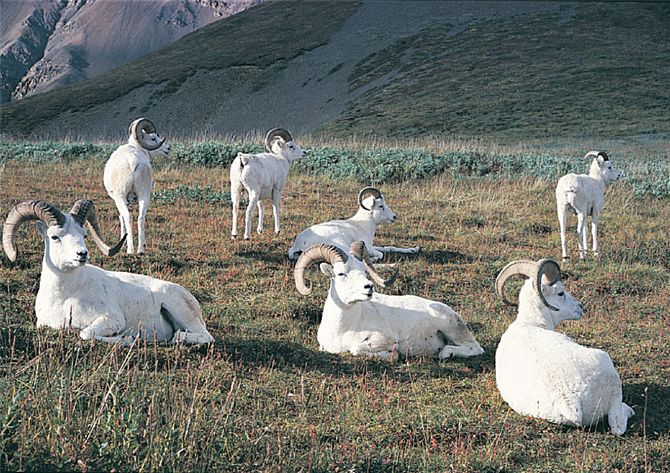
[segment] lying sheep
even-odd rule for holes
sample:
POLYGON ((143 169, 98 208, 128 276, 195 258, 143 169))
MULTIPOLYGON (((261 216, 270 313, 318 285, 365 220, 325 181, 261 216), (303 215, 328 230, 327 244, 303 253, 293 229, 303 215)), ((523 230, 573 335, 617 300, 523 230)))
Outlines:
POLYGON ((333 353, 349 352, 354 355, 364 355, 393 361, 399 356, 419 356, 424 355, 445 359, 452 357, 468 357, 481 355, 484 351, 459 315, 445 304, 415 296, 394 296, 375 293, 371 279, 385 288, 394 278, 384 279, 378 274, 370 260, 364 241, 353 242, 350 250, 351 256, 336 246, 323 244, 309 248, 298 258, 294 271, 296 289, 303 295, 311 294, 311 286, 305 280, 305 272, 312 266, 320 263, 321 271, 330 277, 330 286, 317 336, 320 349, 333 353))
POLYGON ((10 260, 15 262, 17 255, 15 240, 19 227, 26 221, 37 220, 37 228, 44 241, 45 246, 39 290, 35 302, 37 325, 58 329, 70 328, 80 330, 80 337, 87 340, 95 339, 110 343, 129 344, 139 335, 150 341, 197 344, 211 343, 213 339, 206 328, 198 302, 187 290, 176 284, 142 275, 108 271, 89 264, 89 254, 85 244, 86 226, 96 245, 107 255, 115 255, 124 243, 125 237, 113 248, 108 247, 102 239, 92 201, 79 199, 68 213, 63 213, 54 205, 45 201, 26 201, 17 205, 10 211, 3 228, 3 247, 10 260))
POLYGON ((565 232, 568 211, 574 211, 577 215, 578 223, 577 228, 580 259, 586 258, 587 238, 585 227, 587 215, 592 217, 592 245, 594 256, 598 255, 597 227, 604 202, 605 187, 608 182, 618 180, 621 176, 621 172, 614 167, 605 152, 590 151, 585 157, 593 156, 588 175, 567 174, 559 179, 556 189, 557 210, 560 229, 562 256, 563 260, 568 259, 566 247, 565 232))
POLYGON ((103 181, 108 194, 114 201, 119 213, 121 236, 128 234, 127 243, 127 252, 131 254, 135 251, 131 218, 129 205, 138 204, 138 242, 137 253, 143 253, 146 249, 145 227, 146 215, 153 186, 151 157, 167 156, 169 147, 157 132, 152 122, 143 117, 132 122, 129 128, 129 142, 121 146, 114 151, 105 165, 103 181))
POLYGON ((291 163, 304 157, 304 152, 298 144, 294 142, 289 132, 280 128, 274 128, 267 133, 265 140, 266 153, 252 154, 239 153, 231 164, 230 173, 232 209, 232 227, 231 236, 233 240, 237 235, 237 225, 240 197, 245 190, 248 195, 249 201, 246 211, 244 239, 249 239, 250 235, 254 209, 257 205, 259 214, 258 219, 257 233, 262 233, 264 212, 261 201, 265 199, 272 199, 275 233, 280 233, 280 202, 291 163))
POLYGON ((552 260, 546 259, 537 262, 522 260, 508 264, 500 273, 496 281, 496 293, 506 304, 517 305, 507 299, 504 292, 507 283, 515 274, 528 278, 520 291, 517 317, 502 336, 495 356, 497 385, 503 399, 518 413, 544 419, 556 423, 580 427, 593 425, 607 415, 612 434, 621 435, 626 431, 628 418, 634 415, 634 410, 622 402, 622 387, 620 379, 608 354, 601 350, 584 347, 565 335, 555 332, 555 328, 562 320, 580 320, 583 312, 582 304, 567 292, 561 280, 559 264, 552 260))
POLYGON ((383 223, 393 223, 396 219, 396 215, 386 203, 385 199, 379 190, 373 187, 366 187, 359 192, 358 200, 359 208, 356 214, 349 219, 341 220, 332 220, 312 226, 303 231, 295 238, 293 246, 289 249, 288 254, 289 259, 297 259, 300 253, 311 247, 321 243, 329 244, 348 249, 354 241, 360 240, 364 242, 373 261, 383 258, 384 253, 394 252, 403 253, 416 253, 420 251, 420 247, 402 248, 390 246, 382 247, 372 246, 377 226, 383 223))

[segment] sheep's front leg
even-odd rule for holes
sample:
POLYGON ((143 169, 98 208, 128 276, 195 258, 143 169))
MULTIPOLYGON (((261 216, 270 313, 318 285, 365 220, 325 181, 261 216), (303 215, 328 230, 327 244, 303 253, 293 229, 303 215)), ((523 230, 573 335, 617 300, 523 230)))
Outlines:
POLYGON ((379 247, 375 246, 374 249, 382 253, 391 253, 412 254, 419 253, 421 250, 420 246, 418 246, 407 248, 400 247, 390 246, 379 247))
POLYGON ((276 234, 280 234, 280 212, 281 192, 273 191, 272 198, 272 204, 274 223, 274 229, 276 234))
POLYGON ((138 230, 138 246, 137 253, 144 253, 146 249, 145 227, 146 223, 146 215, 148 208, 149 203, 148 199, 139 200, 138 230))
POLYGON ((564 261, 568 259, 566 243, 566 233, 567 217, 567 213, 565 208, 559 207, 558 210, 558 216, 560 233, 561 247, 562 260, 564 261))
POLYGON ((591 226, 592 234, 592 249, 595 257, 599 256, 598 255, 598 245, 597 232, 598 220, 599 220, 598 216, 594 215, 592 218, 591 226))
POLYGON ((80 331, 80 337, 85 340, 98 339, 104 341, 118 341, 119 336, 116 336, 125 328, 121 319, 108 315, 102 315, 97 318, 89 325, 80 331))
POLYGON ((378 333, 374 333, 366 336, 361 342, 350 347, 350 353, 356 356, 360 355, 390 361, 396 361, 399 355, 398 350, 398 342, 382 335, 378 333))
POLYGON ((586 251, 587 243, 585 227, 585 216, 582 212, 577 214, 578 222, 577 229, 579 250, 580 252, 580 259, 585 259, 586 255, 586 251))
POLYGON ((476 342, 472 343, 467 343, 459 346, 453 345, 445 345, 439 353, 437 357, 441 360, 448 359, 454 357, 471 357, 480 355, 484 353, 483 348, 476 342))
POLYGON ((256 230, 258 234, 262 234, 263 228, 264 210, 261 199, 257 202, 258 216, 258 221, 257 230, 256 230))
POLYGON ((232 222, 231 239, 235 239, 237 235, 238 231, 237 226, 238 228, 238 222, 237 224, 238 217, 240 197, 240 192, 235 186, 231 186, 232 215, 232 222))
POLYGON ((253 214, 259 200, 259 194, 253 191, 249 191, 249 202, 246 210, 245 221, 245 228, 244 239, 247 240, 250 238, 251 228, 253 218, 253 214))

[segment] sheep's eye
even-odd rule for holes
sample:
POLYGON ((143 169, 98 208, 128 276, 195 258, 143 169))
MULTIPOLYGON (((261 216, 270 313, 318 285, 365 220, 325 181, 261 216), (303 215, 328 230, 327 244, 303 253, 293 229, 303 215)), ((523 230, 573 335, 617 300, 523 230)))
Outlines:
POLYGON ((562 296, 560 297, 564 296, 564 292, 562 291, 558 293, 558 296, 562 296))
POLYGON ((58 236, 54 235, 50 237, 52 238, 51 239, 55 241, 57 241, 61 239, 58 236))
POLYGON ((338 277, 342 277, 346 276, 346 274, 342 272, 337 274, 338 277))

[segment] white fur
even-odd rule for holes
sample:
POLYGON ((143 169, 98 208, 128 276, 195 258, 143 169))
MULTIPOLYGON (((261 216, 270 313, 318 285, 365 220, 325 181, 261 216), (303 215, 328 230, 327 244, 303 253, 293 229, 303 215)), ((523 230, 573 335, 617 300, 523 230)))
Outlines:
POLYGON ((317 337, 321 349, 333 353, 349 352, 354 355, 363 355, 395 361, 398 355, 409 356, 425 355, 442 359, 453 357, 468 357, 478 355, 484 352, 460 316, 446 304, 411 295, 399 296, 385 295, 374 292, 373 285, 366 275, 364 264, 351 255, 346 263, 337 262, 332 266, 325 263, 321 264, 321 270, 331 278, 329 293, 324 305, 322 320, 318 330, 317 337))
MULTIPOLYGON (((138 217, 137 221, 138 237, 137 253, 143 253, 146 249, 145 222, 153 185, 151 161, 151 157, 160 157, 168 155, 170 147, 166 142, 158 149, 151 151, 144 149, 134 136, 130 135, 127 143, 121 146, 114 151, 107 162, 104 169, 103 182, 108 194, 114 201, 119 213, 120 227, 121 236, 127 234, 127 253, 135 253, 132 222, 129 205, 138 204, 138 217)), ((148 138, 156 144, 162 140, 158 133, 151 133, 148 138)))
POLYGON ((371 195, 363 198, 363 203, 368 210, 361 205, 354 216, 344 220, 333 220, 314 225, 302 231, 295 239, 293 245, 288 252, 289 259, 297 259, 302 252, 311 247, 322 243, 331 244, 343 248, 349 248, 354 241, 364 241, 371 259, 375 261, 383 258, 383 254, 388 252, 409 253, 416 253, 420 251, 420 247, 402 248, 390 246, 384 247, 376 247, 372 245, 377 226, 383 223, 393 223, 396 219, 396 215, 386 203, 383 196, 378 198, 371 195))
POLYGON ((544 306, 528 278, 520 292, 518 314, 516 319, 502 336, 495 356, 497 385, 503 399, 518 413, 544 419, 556 423, 580 427, 593 425, 607 414, 612 433, 620 435, 626 431, 627 419, 635 413, 630 407, 622 402, 622 387, 620 379, 608 354, 600 350, 581 346, 569 337, 554 331, 556 325, 563 320, 580 320, 583 311, 582 304, 569 294, 560 280, 553 285, 543 284, 542 290, 547 302, 560 310, 555 312, 544 306))
POLYGON ((130 343, 138 334, 150 341, 202 344, 212 342, 213 338, 207 331, 198 302, 187 290, 176 284, 146 276, 123 272, 113 272, 88 264, 89 255, 84 241, 85 229, 74 220, 70 214, 66 214, 63 227, 47 226, 41 222, 37 223, 39 232, 44 239, 45 247, 39 291, 36 298, 35 308, 38 327, 45 326, 57 329, 70 328, 79 330, 82 339, 94 339, 110 342, 130 343))
POLYGON ((577 230, 579 241, 580 258, 585 259, 587 246, 586 219, 590 214, 592 221, 592 247, 594 255, 598 255, 597 227, 604 202, 605 185, 609 182, 621 178, 621 172, 615 168, 610 160, 603 160, 595 150, 586 155, 596 154, 590 165, 590 170, 588 175, 567 174, 559 179, 556 189, 556 197, 558 218, 560 227, 562 258, 567 259, 565 232, 567 221, 567 214, 569 210, 576 212, 578 221, 577 230))
POLYGON ((280 202, 291 163, 304 157, 304 152, 296 142, 277 140, 273 144, 272 153, 247 154, 239 153, 231 164, 230 173, 232 210, 233 208, 231 238, 237 237, 237 225, 240 197, 245 190, 248 194, 249 202, 246 210, 244 240, 250 238, 252 220, 255 207, 258 207, 259 214, 258 219, 257 233, 262 233, 264 213, 261 200, 272 200, 275 233, 280 233, 280 202))

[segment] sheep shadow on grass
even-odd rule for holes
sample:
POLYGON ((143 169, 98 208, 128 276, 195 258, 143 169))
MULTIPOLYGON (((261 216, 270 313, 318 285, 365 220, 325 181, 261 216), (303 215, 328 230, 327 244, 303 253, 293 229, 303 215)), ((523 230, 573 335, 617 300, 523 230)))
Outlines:
POLYGON ((418 255, 430 263, 471 263, 476 260, 471 256, 460 252, 438 249, 440 250, 433 250, 423 251, 418 255))
POLYGON ((635 411, 635 416, 630 419, 628 425, 630 430, 637 432, 641 435, 646 431, 646 434, 649 439, 656 439, 665 434, 670 433, 670 386, 664 386, 652 383, 648 384, 642 383, 636 384, 623 384, 623 390, 624 402, 630 405, 635 411))
POLYGON ((425 358, 413 358, 396 362, 389 362, 362 357, 357 357, 347 354, 333 354, 313 349, 297 343, 270 339, 244 339, 226 336, 220 349, 233 365, 242 364, 252 368, 263 369, 270 367, 279 370, 292 372, 297 371, 317 372, 336 377, 348 377, 365 374, 373 379, 390 376, 402 382, 414 380, 418 378, 427 379, 449 378, 456 379, 470 379, 476 377, 483 371, 490 371, 492 366, 492 354, 465 359, 454 359, 443 361, 425 358))

